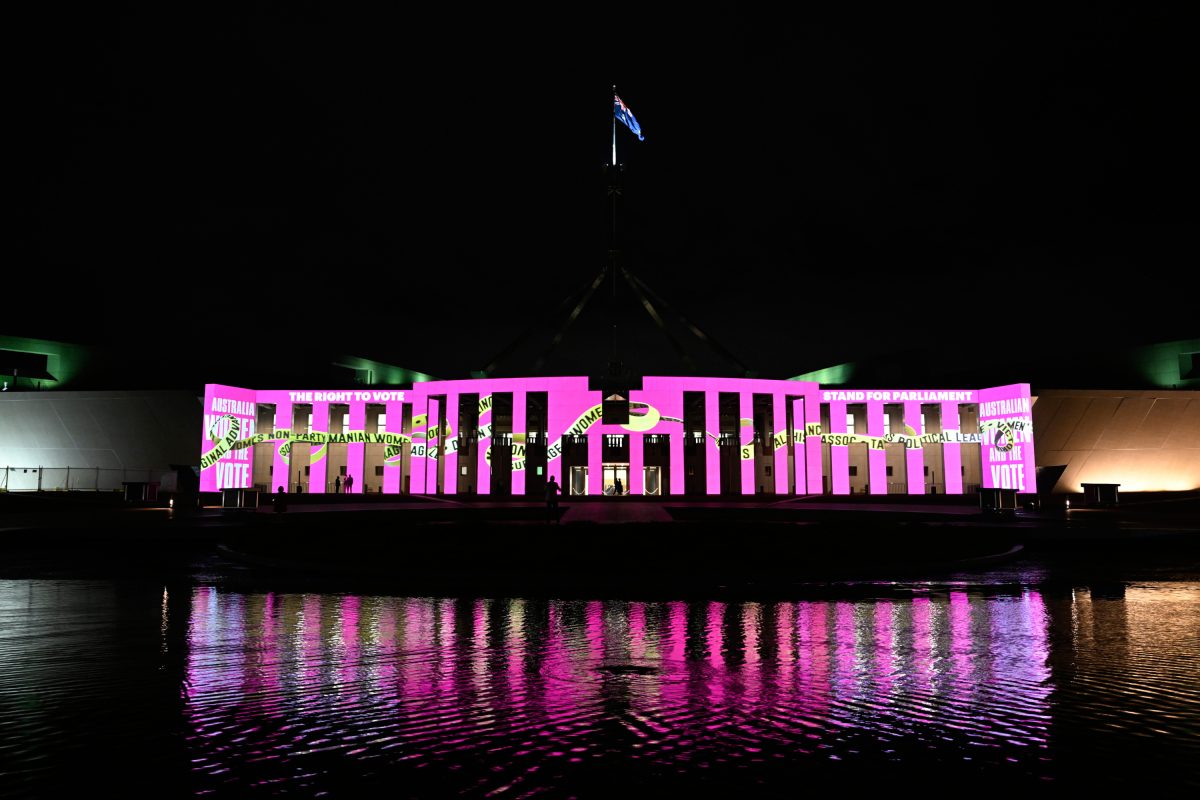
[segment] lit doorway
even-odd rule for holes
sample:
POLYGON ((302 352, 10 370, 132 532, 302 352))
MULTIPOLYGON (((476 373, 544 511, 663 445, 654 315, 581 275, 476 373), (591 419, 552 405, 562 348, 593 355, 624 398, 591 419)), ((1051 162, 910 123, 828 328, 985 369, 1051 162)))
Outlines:
POLYGON ((588 487, 588 468, 585 466, 571 466, 570 471, 569 495, 586 495, 588 487))
POLYGON ((650 496, 660 496, 662 493, 661 478, 661 472, 662 468, 659 466, 644 466, 644 494, 650 496))
POLYGON ((621 487, 620 495, 627 494, 629 490, 628 477, 629 468, 628 464, 604 464, 603 469, 603 480, 602 491, 605 496, 614 496, 618 494, 616 484, 619 480, 621 487))

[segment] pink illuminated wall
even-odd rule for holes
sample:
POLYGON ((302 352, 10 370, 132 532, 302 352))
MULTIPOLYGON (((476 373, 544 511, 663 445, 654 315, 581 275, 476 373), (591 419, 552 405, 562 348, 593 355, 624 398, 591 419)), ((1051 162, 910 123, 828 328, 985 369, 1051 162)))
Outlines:
MULTIPOLYGON (((211 453, 220 442, 228 443, 231 433, 239 439, 254 435, 256 419, 256 391, 215 384, 207 384, 205 390, 202 436, 200 456, 211 453), (236 430, 231 430, 234 425, 229 416, 236 420, 236 430)), ((226 488, 249 488, 252 484, 253 463, 252 452, 249 448, 237 449, 230 448, 210 464, 206 464, 201 471, 200 491, 216 491, 226 488)))
POLYGON ((705 486, 708 494, 721 493, 720 397, 735 394, 738 412, 733 493, 849 494, 850 446, 866 442, 868 486, 872 494, 887 493, 885 446, 904 447, 903 478, 911 495, 929 491, 926 473, 945 476, 945 492, 961 493, 962 442, 981 443, 983 486, 1035 491, 1029 385, 1020 384, 977 390, 822 390, 812 382, 748 379, 646 376, 630 394, 631 412, 628 424, 603 424, 601 391, 589 389, 586 377, 507 378, 417 383, 411 390, 253 390, 210 384, 205 393, 201 488, 206 491, 253 485, 253 446, 273 448, 273 484, 304 466, 292 463, 286 440, 310 442, 310 451, 310 492, 323 492, 332 478, 325 463, 329 449, 298 427, 293 433, 293 414, 298 406, 312 407, 314 437, 328 433, 330 409, 335 405, 349 410, 348 440, 330 440, 345 447, 354 494, 365 490, 365 446, 389 435, 388 445, 397 447, 406 410, 412 419, 407 475, 398 451, 385 459, 383 485, 384 493, 457 494, 461 470, 472 468, 458 452, 460 435, 478 435, 474 480, 467 481, 469 491, 486 495, 491 489, 494 396, 510 392, 513 400, 512 495, 522 496, 526 485, 526 404, 529 391, 547 393, 547 471, 567 493, 570 482, 563 473, 564 436, 581 435, 587 439, 578 465, 588 469, 587 494, 601 494, 603 437, 612 434, 629 438, 628 492, 644 493, 645 435, 667 435, 670 460, 662 485, 663 495, 682 495, 685 485, 684 391, 704 394, 705 486), (752 421, 755 394, 770 398, 771 438, 755 446, 752 421), (479 431, 459 431, 460 397, 479 396, 479 431), (979 403, 981 432, 965 434, 960 429, 960 405, 979 403), (387 429, 366 434, 367 404, 385 405, 387 429), (275 407, 274 431, 254 431, 257 403, 275 407), (922 407, 940 407, 941 428, 930 434, 922 425, 922 407), (866 424, 846 431, 846 412, 851 405, 866 407, 866 424), (884 428, 885 405, 900 406, 903 415, 894 415, 890 434, 884 428), (828 487, 821 470, 823 444, 830 446, 830 474, 828 487), (927 445, 941 444, 942 463, 933 463, 927 445), (830 430, 821 430, 821 406, 829 406, 830 430), (759 479, 756 460, 765 467, 759 479))
POLYGON ((1011 488, 1023 492, 1036 492, 1035 459, 1032 430, 1032 401, 1029 384, 1013 384, 980 390, 979 419, 983 440, 980 447, 983 471, 983 488, 1011 488))

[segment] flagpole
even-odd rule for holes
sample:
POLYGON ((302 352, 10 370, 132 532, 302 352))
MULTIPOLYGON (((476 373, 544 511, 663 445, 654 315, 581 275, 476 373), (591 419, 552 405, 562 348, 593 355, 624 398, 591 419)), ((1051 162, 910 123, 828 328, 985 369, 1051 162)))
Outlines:
MULTIPOLYGON (((612 118, 612 166, 616 167, 616 137, 615 133, 616 129, 615 124, 615 109, 613 109, 612 118)), ((616 88, 614 83, 613 88, 614 102, 616 95, 616 88)))

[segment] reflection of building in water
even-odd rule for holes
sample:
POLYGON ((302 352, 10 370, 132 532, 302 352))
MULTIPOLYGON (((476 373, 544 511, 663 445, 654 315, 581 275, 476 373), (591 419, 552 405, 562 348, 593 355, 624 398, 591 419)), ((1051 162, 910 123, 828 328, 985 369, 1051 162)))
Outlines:
POLYGON ((931 748, 1038 773, 1050 757, 1051 694, 1055 689, 1048 661, 1047 614, 1041 595, 1024 589, 1011 596, 980 597, 961 591, 904 600, 775 603, 566 601, 242 595, 197 588, 193 596, 189 641, 189 711, 199 771, 216 773, 243 754, 273 752, 284 761, 329 748, 363 759, 387 758, 498 759, 515 770, 547 758, 586 759, 591 753, 621 750, 600 719, 634 732, 640 757, 672 766, 752 746, 791 759, 808 752, 848 759, 881 756, 897 748, 931 748), (245 736, 232 744, 224 734, 234 719, 245 736), (257 729, 248 720, 278 719, 257 729))
POLYGON ((924 390, 822 390, 816 382, 721 378, 649 377, 628 380, 621 387, 601 386, 584 377, 423 381, 403 390, 256 390, 211 384, 205 388, 201 489, 301 487, 307 493, 333 492, 339 481, 352 480, 352 493, 474 495, 542 497, 550 476, 570 495, 632 495, 965 494, 983 487, 1035 492, 1032 401, 1027 383, 980 389, 924 390))

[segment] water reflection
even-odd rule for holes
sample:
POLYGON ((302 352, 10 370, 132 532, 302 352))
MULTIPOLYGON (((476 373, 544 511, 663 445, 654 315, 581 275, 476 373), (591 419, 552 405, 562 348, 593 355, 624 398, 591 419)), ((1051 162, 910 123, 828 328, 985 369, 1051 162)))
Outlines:
POLYGON ((880 600, 771 602, 646 602, 405 598, 324 594, 239 593, 206 587, 38 580, 0 582, 0 795, 73 797, 105 784, 155 796, 191 794, 226 796, 623 796, 712 794, 789 797, 817 782, 895 787, 916 780, 1025 789, 1164 789, 1169 794, 1200 783, 1200 583, 1162 583, 1040 589, 1006 584, 893 589, 880 600))
POLYGON ((304 595, 240 595, 202 587, 194 590, 188 640, 186 713, 193 767, 203 790, 284 784, 294 790, 320 792, 345 769, 381 777, 391 770, 436 772, 448 790, 484 794, 503 791, 514 796, 558 786, 577 793, 602 763, 633 777, 741 769, 812 761, 875 764, 918 758, 934 763, 977 763, 1031 780, 1052 776, 1052 694, 1046 602, 1036 590, 986 598, 961 591, 903 601, 774 603, 467 600, 304 595))

